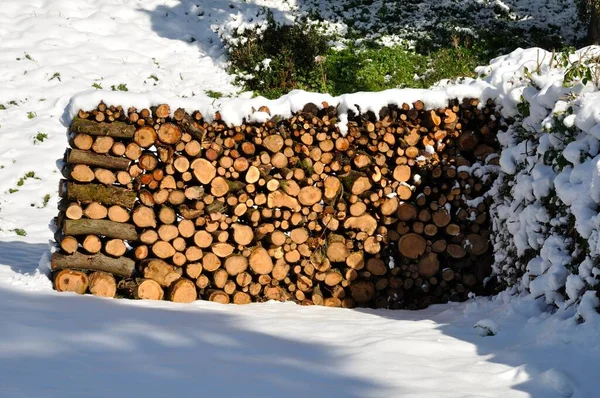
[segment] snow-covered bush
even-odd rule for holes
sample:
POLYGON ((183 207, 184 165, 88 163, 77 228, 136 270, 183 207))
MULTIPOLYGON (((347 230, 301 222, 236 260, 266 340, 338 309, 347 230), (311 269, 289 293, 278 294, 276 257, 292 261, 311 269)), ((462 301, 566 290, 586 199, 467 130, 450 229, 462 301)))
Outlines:
POLYGON ((506 131, 499 133, 499 140, 503 148, 500 163, 502 171, 492 190, 495 203, 491 209, 495 257, 494 276, 501 286, 513 287, 517 291, 528 291, 535 297, 543 298, 552 308, 563 310, 574 308, 584 299, 583 309, 599 305, 596 293, 600 271, 600 154, 600 70, 598 66, 600 47, 589 47, 576 52, 550 53, 540 49, 519 50, 492 61, 491 65, 478 70, 498 91, 498 99, 507 122, 506 131))

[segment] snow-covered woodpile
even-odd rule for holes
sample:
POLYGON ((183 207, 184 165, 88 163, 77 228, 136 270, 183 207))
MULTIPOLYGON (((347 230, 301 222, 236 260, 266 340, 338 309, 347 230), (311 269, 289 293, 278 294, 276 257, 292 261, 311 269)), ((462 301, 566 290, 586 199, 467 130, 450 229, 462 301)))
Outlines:
MULTIPOLYGON (((308 104, 290 118, 268 117, 265 121, 229 126, 216 114, 208 120, 198 111, 173 110, 165 104, 145 110, 101 104, 91 111, 81 110, 70 126, 70 147, 65 154, 65 180, 61 182, 57 240, 60 246, 51 259, 55 289, 100 295, 188 302, 198 299, 240 304, 271 299, 340 307, 423 308, 433 303, 467 299, 470 292, 484 293, 483 281, 492 271, 489 212, 490 198, 484 196, 491 183, 488 172, 498 164, 496 132, 499 118, 492 101, 481 103, 476 98, 450 102, 447 107, 428 111, 421 102, 383 107, 377 116, 370 112, 348 114, 347 130, 339 131, 337 109, 327 104, 308 104)), ((265 106, 257 111, 268 116, 270 110, 265 106)))

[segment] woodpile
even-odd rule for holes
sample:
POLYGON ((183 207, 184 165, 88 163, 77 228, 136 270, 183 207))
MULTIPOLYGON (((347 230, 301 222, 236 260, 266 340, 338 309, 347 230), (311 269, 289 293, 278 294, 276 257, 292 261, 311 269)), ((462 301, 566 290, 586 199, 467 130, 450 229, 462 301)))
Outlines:
POLYGON ((61 182, 57 240, 60 248, 52 257, 55 289, 104 296, 189 302, 197 299, 240 304, 270 300, 292 300, 305 305, 420 309, 434 303, 465 300, 471 292, 484 293, 483 281, 491 270, 487 190, 491 182, 481 178, 487 164, 497 164, 497 114, 491 101, 483 105, 474 100, 453 101, 445 108, 427 111, 422 102, 384 107, 377 116, 371 112, 349 115, 348 134, 340 134, 335 106, 310 104, 290 118, 228 127, 217 113, 211 122, 198 112, 190 113, 164 105, 145 110, 100 104, 92 111, 80 111, 71 126, 70 147, 65 154, 65 180, 61 182))

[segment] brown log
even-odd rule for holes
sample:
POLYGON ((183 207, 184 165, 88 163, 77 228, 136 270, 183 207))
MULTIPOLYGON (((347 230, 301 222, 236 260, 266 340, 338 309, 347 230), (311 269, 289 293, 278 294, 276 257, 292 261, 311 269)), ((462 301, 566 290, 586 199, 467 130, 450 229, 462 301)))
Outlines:
POLYGON ((364 214, 359 217, 349 217, 344 223, 344 228, 349 229, 357 229, 364 232, 368 235, 373 235, 378 225, 377 221, 369 214, 364 214))
POLYGON ((395 197, 391 197, 393 198, 386 198, 381 205, 379 209, 382 215, 386 216, 390 216, 396 213, 398 209, 399 205, 398 199, 395 197))
POLYGON ((207 271, 212 272, 216 271, 221 265, 221 260, 213 253, 207 253, 203 256, 202 261, 203 269, 207 271))
POLYGON ((99 184, 78 184, 70 182, 66 184, 66 196, 68 200, 72 201, 89 202, 96 201, 104 205, 119 205, 128 208, 132 208, 136 200, 136 193, 124 188, 114 187, 110 187, 99 184))
POLYGON ((362 201, 358 201, 356 202, 351 204, 350 209, 350 214, 355 217, 357 217, 363 215, 367 210, 367 205, 362 201))
POLYGON ((185 272, 187 276, 193 279, 197 279, 201 274, 203 270, 202 264, 200 263, 189 263, 185 265, 185 272))
POLYGON ((247 171, 246 173, 245 180, 248 184, 252 184, 257 183, 261 176, 260 170, 255 166, 250 166, 247 171))
POLYGON ((98 136, 94 141, 93 146, 92 144, 92 149, 95 153, 102 154, 107 154, 110 150, 112 147, 114 143, 114 139, 112 137, 106 136, 98 136))
POLYGON ((417 215, 417 209, 413 204, 404 202, 406 203, 401 203, 398 208, 398 218, 402 221, 409 221, 415 219, 417 215))
POLYGON ((158 235, 161 240, 169 242, 176 238, 179 234, 178 228, 174 225, 170 224, 164 224, 166 225, 161 225, 158 229, 158 235))
POLYGON ((124 208, 122 206, 114 205, 108 209, 108 217, 111 221, 123 223, 129 221, 130 215, 128 211, 124 208))
POLYGON ((70 203, 65 211, 65 214, 68 219, 75 220, 81 219, 83 215, 83 210, 81 206, 77 203, 70 203))
POLYGON ((87 235, 84 239, 83 243, 82 244, 83 247, 88 253, 93 254, 100 252, 102 248, 102 242, 98 236, 94 235, 87 235))
POLYGON ((97 202, 91 202, 86 208, 83 213, 88 218, 94 220, 98 220, 103 219, 107 217, 108 211, 106 207, 97 202))
POLYGON ((195 232, 195 228, 194 223, 190 220, 182 220, 178 222, 177 228, 178 230, 180 235, 185 238, 189 238, 193 236, 195 232))
POLYGON ((115 173, 107 169, 99 168, 95 170, 94 171, 94 175, 95 179, 101 183, 106 185, 110 185, 114 184, 117 180, 115 173))
POLYGON ((327 251, 326 254, 328 259, 332 262, 345 262, 346 258, 350 255, 347 246, 342 242, 330 242, 327 247, 327 251))
POLYGON ((447 282, 451 281, 454 279, 455 275, 454 271, 450 268, 444 268, 442 271, 442 279, 447 282))
POLYGON ((165 259, 172 257, 176 252, 176 251, 172 245, 168 242, 160 240, 159 240, 152 245, 152 251, 158 258, 165 259))
POLYGON ((68 164, 84 164, 90 166, 95 166, 108 169, 127 170, 130 164, 129 160, 124 158, 84 151, 77 149, 67 149, 66 160, 68 164))
POLYGON ((399 165, 394 169, 393 176, 394 179, 399 182, 406 182, 410 180, 411 176, 411 170, 409 166, 405 165, 399 165))
POLYGON ((95 178, 95 174, 89 166, 81 164, 79 164, 72 167, 70 173, 71 178, 76 181, 81 182, 92 182, 95 178))
POLYGON ((278 134, 274 134, 268 136, 263 139, 262 144, 263 146, 273 153, 278 152, 282 149, 284 144, 284 140, 282 136, 278 134))
POLYGON ((136 287, 133 294, 135 298, 139 299, 148 300, 162 300, 164 296, 164 291, 159 283, 151 279, 143 279, 136 287))
POLYGON ((418 266, 418 272, 420 276, 427 278, 431 277, 437 274, 439 270, 439 262, 438 257, 436 253, 431 252, 426 255, 420 259, 418 266))
POLYGON ((166 144, 174 144, 178 143, 181 139, 182 135, 181 129, 177 126, 171 123, 163 123, 158 130, 158 139, 162 142, 166 144))
POLYGON ((216 270, 213 274, 213 282, 214 286, 221 289, 225 287, 228 281, 228 276, 229 276, 226 270, 225 270, 221 268, 216 270))
POLYGON ((160 210, 158 212, 158 217, 160 221, 164 224, 172 224, 176 221, 177 217, 175 210, 168 206, 161 206, 160 210))
POLYGON ((461 246, 456 244, 448 244, 446 248, 446 252, 453 258, 458 259, 462 258, 467 254, 465 249, 461 246))
POLYGON ((365 269, 370 272, 373 275, 378 276, 382 276, 386 274, 388 269, 383 260, 382 260, 378 258, 372 257, 367 260, 365 269))
POLYGON ((152 171, 157 167, 159 162, 157 157, 152 153, 150 152, 146 152, 141 155, 138 161, 138 164, 141 169, 148 171, 152 171))
POLYGON ((225 269, 230 276, 235 276, 245 271, 248 267, 248 259, 241 255, 232 255, 227 258, 224 263, 225 269))
POLYGON ((164 287, 169 287, 172 283, 180 278, 180 273, 175 272, 175 268, 171 265, 162 260, 158 259, 147 259, 140 262, 140 267, 142 270, 144 278, 151 279, 155 281, 164 287))
POLYGON ((140 260, 146 259, 148 257, 149 253, 149 249, 147 245, 140 245, 134 249, 134 255, 135 259, 140 260))
POLYGON ((132 220, 135 225, 141 228, 152 227, 153 229, 157 225, 156 221, 155 214, 152 208, 143 205, 139 205, 133 210, 132 215, 132 220))
POLYGON ((98 271, 90 274, 88 278, 89 280, 89 289, 90 293, 96 296, 105 297, 115 297, 117 288, 115 279, 113 275, 109 273, 105 272, 98 271))
POLYGON ((97 136, 108 136, 118 138, 132 138, 135 132, 135 127, 122 122, 117 121, 110 123, 98 123, 94 121, 84 119, 77 117, 75 117, 72 122, 70 128, 70 132, 81 133, 97 136))
POLYGON ((228 243, 222 242, 218 242, 220 243, 214 243, 211 245, 211 249, 213 253, 219 257, 224 258, 225 258, 231 255, 235 249, 234 246, 228 243))
POLYGON ((188 279, 184 278, 180 278, 173 283, 169 289, 168 294, 168 299, 173 302, 185 303, 189 303, 195 301, 198 297, 195 284, 188 279))
POLYGON ((322 193, 321 189, 315 186, 306 186, 308 187, 303 187, 300 191, 298 195, 298 200, 302 205, 307 206, 311 206, 320 201, 322 197, 322 193))
POLYGON ((343 277, 339 271, 340 270, 335 269, 328 271, 324 281, 324 283, 328 286, 333 286, 337 285, 342 282, 343 278, 343 277))
POLYGON ((99 220, 82 219, 78 220, 65 220, 63 227, 63 232, 67 235, 83 235, 96 234, 105 236, 111 238, 123 239, 131 241, 137 240, 138 236, 134 226, 130 224, 113 222, 108 220, 99 220))
POLYGON ((63 269, 54 275, 54 287, 57 291, 62 292, 73 292, 79 294, 83 294, 86 292, 88 285, 88 278, 86 274, 80 271, 68 269, 63 269))
POLYGON ((93 137, 87 134, 81 133, 74 135, 73 142, 73 146, 78 149, 83 150, 90 150, 92 146, 94 141, 93 137))
POLYGON ((211 186, 211 194, 217 197, 221 197, 225 196, 229 192, 236 192, 243 188, 245 184, 241 182, 237 181, 231 181, 219 176, 212 180, 210 184, 211 186))
POLYGON ((233 294, 233 303, 239 305, 248 304, 252 302, 251 296, 247 293, 238 291, 233 294))
POLYGON ((255 247, 251 252, 249 258, 249 266, 256 274, 260 275, 264 275, 268 274, 272 272, 274 266, 271 257, 265 249, 261 247, 255 247))
POLYGON ((451 236, 456 236, 460 234, 460 226, 456 224, 448 224, 445 228, 446 235, 447 234, 451 236))
POLYGON ((104 271, 116 275, 126 277, 130 277, 133 273, 135 265, 134 261, 128 258, 123 257, 117 258, 111 258, 100 253, 92 255, 86 255, 76 252, 70 255, 64 255, 57 252, 52 255, 51 264, 52 270, 57 270, 69 268, 98 271, 104 271))
POLYGON ((425 251, 426 247, 426 240, 421 236, 415 233, 410 233, 401 237, 398 243, 398 247, 400 254, 406 257, 411 259, 415 259, 422 255, 425 251))
POLYGON ((116 257, 119 257, 124 255, 127 249, 125 243, 120 239, 111 239, 106 242, 105 246, 105 250, 106 254, 116 257))
POLYGON ((71 254, 77 251, 78 249, 78 242, 76 238, 72 236, 63 236, 61 240, 60 245, 61 249, 66 252, 66 253, 71 254))
POLYGON ((181 173, 183 173, 187 171, 190 167, 190 163, 188 159, 184 156, 179 156, 175 158, 173 165, 176 170, 181 173))
POLYGON ((133 138, 138 145, 143 148, 147 148, 152 146, 156 143, 157 135, 155 129, 149 126, 143 126, 135 131, 133 138))
POLYGON ((209 301, 218 303, 223 304, 229 304, 230 300, 230 296, 228 294, 221 290, 212 290, 212 289, 207 292, 207 296, 209 301))
POLYGON ((432 218, 433 221, 436 226, 441 228, 446 226, 450 223, 451 219, 451 216, 447 209, 442 207, 433 213, 432 218))
POLYGON ((348 172, 348 173, 338 176, 339 179, 349 192, 355 195, 360 195, 365 192, 371 189, 372 185, 369 178, 364 174, 359 172, 353 171, 348 172))
POLYGON ((142 148, 137 144, 133 142, 132 142, 127 145, 125 153, 126 158, 130 159, 131 160, 136 160, 141 156, 142 152, 142 148))
POLYGON ((488 248, 488 241, 478 234, 470 234, 466 236, 466 237, 463 243, 463 247, 467 248, 468 251, 475 255, 481 255, 485 253, 488 248))
POLYGON ((230 227, 233 229, 233 238, 236 243, 240 245, 247 246, 252 242, 254 238, 254 234, 253 230, 250 226, 239 224, 234 224, 230 227))
POLYGON ((365 264, 364 263, 364 253, 359 251, 360 252, 354 252, 348 255, 348 256, 345 261, 347 266, 355 270, 359 270, 363 268, 365 264))
POLYGON ((278 190, 274 192, 269 193, 267 197, 267 206, 270 208, 287 208, 295 212, 300 211, 301 207, 296 198, 294 198, 283 192, 278 190))
POLYGON ((358 281, 350 285, 350 289, 352 297, 357 303, 366 303, 370 301, 373 297, 375 293, 375 287, 373 283, 368 281, 358 281))
POLYGON ((290 237, 293 242, 297 244, 302 244, 306 242, 309 238, 309 231, 302 227, 298 228, 296 228, 290 231, 290 237))

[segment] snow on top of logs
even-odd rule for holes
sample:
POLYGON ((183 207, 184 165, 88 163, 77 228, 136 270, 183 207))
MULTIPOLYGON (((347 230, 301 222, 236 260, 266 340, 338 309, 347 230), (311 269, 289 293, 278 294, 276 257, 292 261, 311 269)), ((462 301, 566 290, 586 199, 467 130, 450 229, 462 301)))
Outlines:
POLYGON ((203 95, 192 98, 180 98, 160 92, 137 93, 99 90, 90 90, 79 93, 71 98, 61 119, 62 124, 68 127, 80 109, 87 110, 94 109, 100 101, 110 105, 133 106, 139 109, 165 104, 169 104, 172 113, 178 108, 182 108, 189 112, 196 110, 200 111, 208 121, 213 121, 217 112, 222 120, 230 125, 241 125, 245 119, 249 122, 263 122, 277 115, 286 118, 303 109, 306 104, 313 103, 321 109, 325 104, 338 107, 339 121, 338 126, 343 135, 347 130, 348 112, 361 113, 372 111, 377 117, 381 108, 391 104, 401 105, 405 103, 411 104, 419 100, 423 102, 426 109, 435 109, 447 106, 450 99, 477 98, 484 100, 495 97, 496 90, 485 81, 469 79, 464 83, 426 89, 392 89, 379 92, 360 92, 334 97, 328 94, 324 94, 295 90, 275 100, 270 100, 263 97, 250 98, 251 93, 243 93, 237 98, 224 98, 216 100, 203 95))

